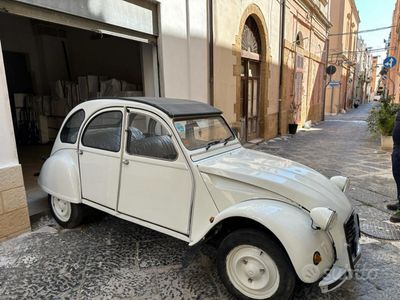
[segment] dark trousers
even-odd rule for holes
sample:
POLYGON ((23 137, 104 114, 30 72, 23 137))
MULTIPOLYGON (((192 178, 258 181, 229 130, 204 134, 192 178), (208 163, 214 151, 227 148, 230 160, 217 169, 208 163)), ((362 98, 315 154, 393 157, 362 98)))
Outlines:
POLYGON ((393 176, 395 180, 397 187, 397 198, 400 202, 400 147, 395 147, 392 154, 392 170, 393 176))

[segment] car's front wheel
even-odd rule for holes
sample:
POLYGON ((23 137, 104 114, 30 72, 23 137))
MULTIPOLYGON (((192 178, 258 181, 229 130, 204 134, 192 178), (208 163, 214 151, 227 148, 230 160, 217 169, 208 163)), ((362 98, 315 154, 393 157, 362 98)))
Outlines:
POLYGON ((49 203, 51 210, 52 214, 55 219, 62 227, 69 228, 73 228, 80 225, 82 223, 83 219, 84 212, 84 208, 82 204, 75 204, 61 199, 51 195, 49 195, 49 203))
POLYGON ((240 299, 289 299, 292 295, 294 290, 296 279, 292 266, 286 254, 275 240, 264 233, 260 231, 252 229, 244 229, 231 232, 222 242, 218 250, 217 263, 218 272, 224 284, 233 295, 240 299))

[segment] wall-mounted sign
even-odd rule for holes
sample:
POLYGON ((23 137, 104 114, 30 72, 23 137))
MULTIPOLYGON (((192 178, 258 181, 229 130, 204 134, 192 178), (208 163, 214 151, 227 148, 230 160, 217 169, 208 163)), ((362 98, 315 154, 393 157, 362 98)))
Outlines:
POLYGON ((329 86, 333 88, 336 87, 340 85, 340 81, 330 81, 329 84, 329 86))

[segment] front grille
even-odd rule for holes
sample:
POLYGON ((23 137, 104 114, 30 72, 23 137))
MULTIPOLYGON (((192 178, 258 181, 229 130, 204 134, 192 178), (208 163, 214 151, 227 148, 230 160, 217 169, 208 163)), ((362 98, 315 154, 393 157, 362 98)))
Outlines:
POLYGON ((344 224, 344 227, 346 239, 349 249, 349 253, 353 262, 356 257, 357 257, 358 245, 360 236, 360 232, 358 215, 354 213, 350 216, 350 217, 348 221, 344 224))

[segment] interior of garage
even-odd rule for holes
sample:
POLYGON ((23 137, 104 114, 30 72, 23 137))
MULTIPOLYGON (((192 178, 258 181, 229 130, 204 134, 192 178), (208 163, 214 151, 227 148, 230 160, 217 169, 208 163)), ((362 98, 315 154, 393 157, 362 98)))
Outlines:
POLYGON ((70 110, 78 104, 91 98, 121 96, 141 96, 146 94, 143 90, 144 67, 147 45, 137 41, 42 21, 0 12, 0 38, 3 54, 12 116, 19 158, 23 171, 30 215, 36 214, 42 210, 47 197, 37 185, 36 180, 44 159, 49 156, 53 143, 62 122, 70 110))

